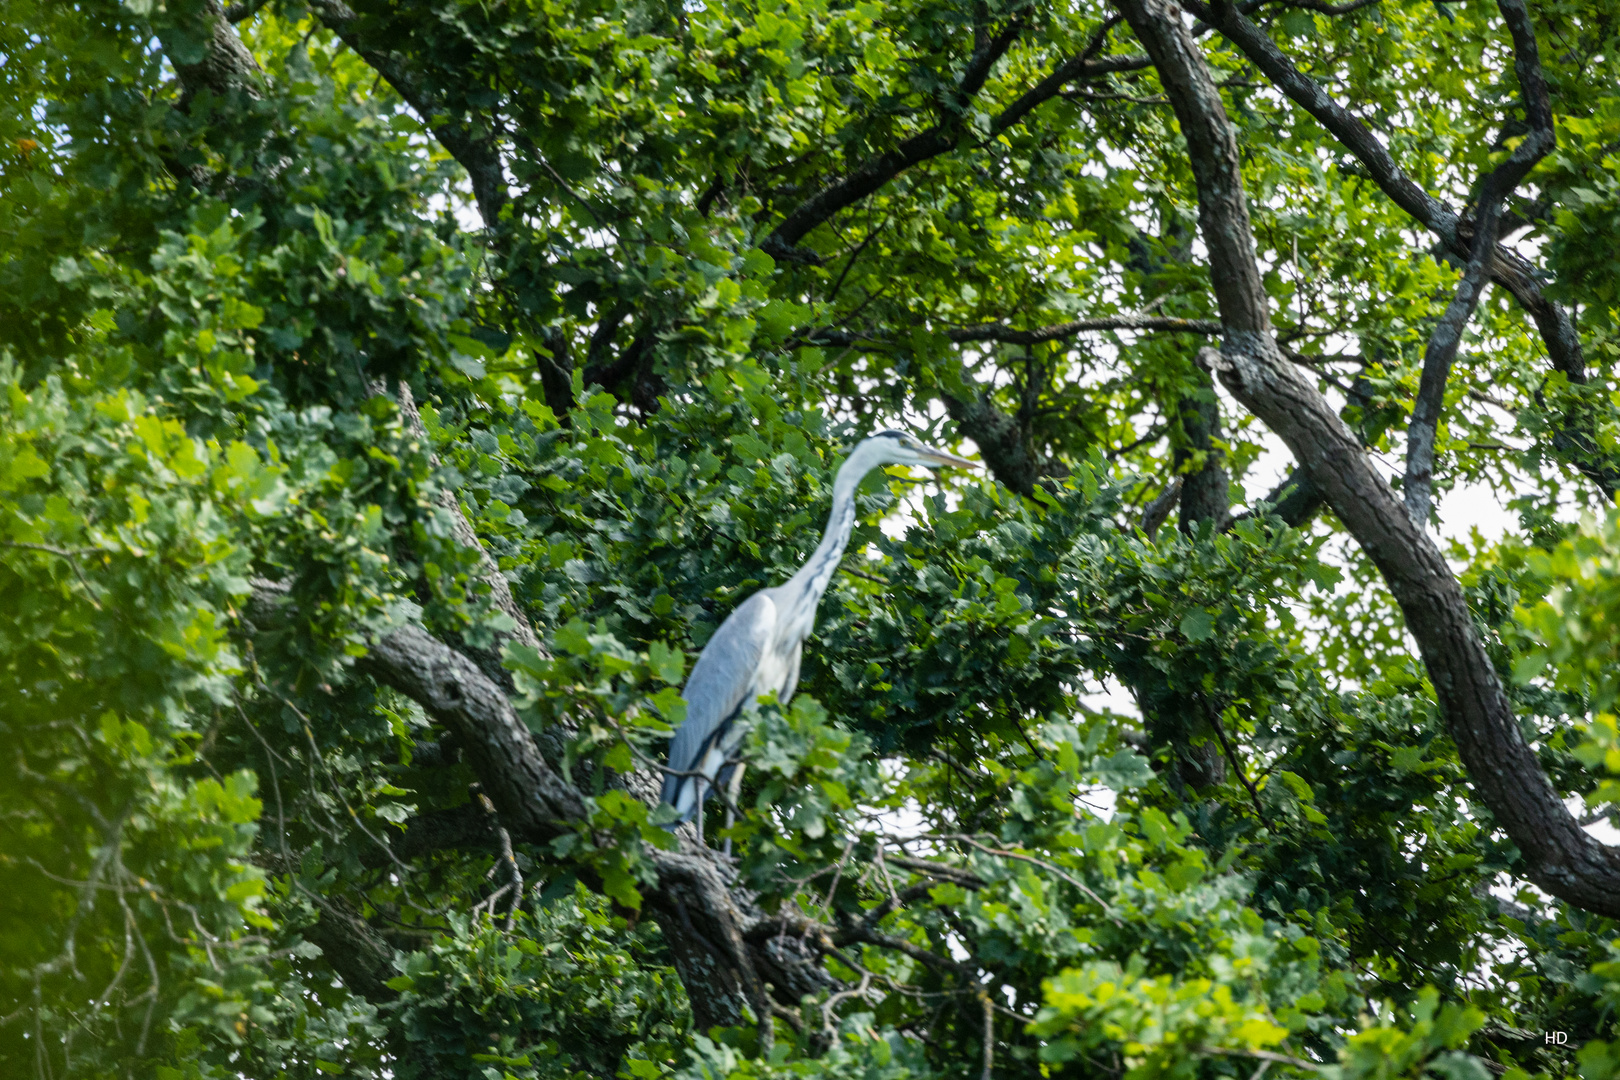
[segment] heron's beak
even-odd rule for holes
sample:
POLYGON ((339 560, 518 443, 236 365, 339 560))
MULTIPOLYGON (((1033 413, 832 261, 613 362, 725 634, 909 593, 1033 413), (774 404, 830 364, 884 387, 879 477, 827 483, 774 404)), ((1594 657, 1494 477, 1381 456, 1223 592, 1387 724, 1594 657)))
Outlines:
POLYGON ((980 463, 969 460, 932 447, 923 447, 919 452, 925 457, 929 459, 929 464, 965 468, 980 468, 980 463))

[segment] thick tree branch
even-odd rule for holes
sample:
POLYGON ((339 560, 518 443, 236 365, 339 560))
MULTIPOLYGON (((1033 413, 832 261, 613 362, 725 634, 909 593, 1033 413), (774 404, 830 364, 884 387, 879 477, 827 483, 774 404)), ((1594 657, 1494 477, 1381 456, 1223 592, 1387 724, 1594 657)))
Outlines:
MULTIPOLYGON (((1296 467, 1264 497, 1260 501, 1265 513, 1278 517, 1288 525, 1297 528, 1309 520, 1324 503, 1322 493, 1310 479, 1305 469, 1296 467)), ((1233 517, 1229 525, 1250 517, 1259 510, 1244 512, 1233 517)))
POLYGON ((1409 426, 1403 489, 1406 511, 1420 526, 1428 524, 1432 502, 1434 453, 1445 390, 1463 332, 1477 305, 1483 288, 1486 264, 1490 261, 1500 209, 1500 203, 1482 206, 1472 253, 1451 301, 1434 327, 1427 344, 1420 381, 1409 426))
POLYGON ((204 40, 195 44, 160 30, 160 39, 183 87, 180 107, 185 110, 194 96, 204 89, 222 97, 232 91, 239 91, 255 98, 260 96, 258 83, 262 73, 257 62, 238 37, 218 0, 195 0, 194 6, 205 24, 191 28, 186 37, 196 34, 204 40))
MULTIPOLYGON (((985 37, 968 62, 951 101, 944 104, 946 114, 937 123, 903 141, 893 149, 868 160, 853 171, 795 206, 762 243, 762 250, 790 261, 817 261, 814 256, 796 246, 807 233, 843 209, 874 193, 910 167, 956 149, 967 132, 963 122, 968 104, 984 86, 990 72, 1025 27, 1015 18, 999 35, 985 37)), ((1096 57, 1115 19, 1100 28, 1085 52, 1064 62, 990 121, 991 135, 998 134, 1018 124, 1038 106, 1055 97, 1070 83, 1115 73, 1142 70, 1151 62, 1141 55, 1096 57)))
POLYGON ((973 440, 993 476, 1006 487, 1024 496, 1030 495, 1043 472, 1044 464, 1031 446, 1026 432, 1016 418, 998 409, 983 392, 973 387, 970 381, 964 379, 965 392, 945 392, 940 395, 948 413, 964 435, 973 440))
MULTIPOLYGON (((1458 259, 1470 259, 1473 227, 1448 205, 1424 190, 1404 172, 1374 133, 1293 63, 1260 28, 1229 4, 1210 6, 1199 0, 1182 0, 1181 6, 1221 32, 1283 92, 1319 122, 1338 141, 1351 152, 1390 199, 1435 234, 1458 259)), ((1488 268, 1491 281, 1507 289, 1535 321, 1552 363, 1572 384, 1583 385, 1587 379, 1579 336, 1567 311, 1544 296, 1534 267, 1518 254, 1497 243, 1488 268)), ((1611 499, 1620 487, 1620 468, 1603 453, 1588 418, 1571 417, 1562 439, 1577 467, 1611 499)))
MULTIPOLYGON (((1291 527, 1300 527, 1325 505, 1324 494, 1311 480, 1306 469, 1297 466, 1253 508, 1236 515, 1228 523, 1228 528, 1242 520, 1262 513, 1276 516, 1291 527)), ((1365 412, 1370 402, 1370 388, 1363 376, 1357 378, 1349 389, 1346 409, 1362 412, 1361 419, 1355 430, 1364 448, 1384 430, 1385 424, 1370 424, 1365 412)), ((1298 364, 1302 358, 1290 352, 1289 359, 1298 364)))
MULTIPOLYGON (((992 343, 1022 345, 1034 345, 1076 336, 1085 332, 1124 331, 1187 333, 1213 337, 1222 331, 1218 320, 1196 319, 1130 314, 1120 314, 1085 318, 1034 328, 1019 328, 1000 323, 987 323, 949 328, 943 331, 946 338, 957 343, 992 343)), ((827 328, 802 331, 797 339, 806 344, 832 346, 878 345, 887 342, 882 335, 827 328)))
POLYGON ((1033 88, 1027 91, 994 118, 991 127, 992 133, 997 134, 1016 125, 1031 111, 1059 94, 1064 87, 1074 82, 1094 79, 1104 75, 1146 69, 1152 62, 1145 56, 1129 55, 1095 58, 1094 52, 1103 39, 1100 34, 1084 53, 1061 64, 1033 88))
MULTIPOLYGON (((511 706, 500 677, 416 626, 404 626, 375 640, 358 666, 378 680, 411 698, 448 729, 511 837, 542 845, 575 831, 590 815, 590 798, 551 769, 543 745, 556 754, 561 748, 559 731, 537 740, 511 706)), ((772 1011, 767 984, 776 988, 782 1004, 796 1004, 800 996, 830 983, 814 950, 780 942, 754 950, 743 945, 743 933, 766 918, 748 895, 731 887, 731 870, 688 829, 678 830, 679 851, 647 851, 659 881, 645 898, 671 946, 701 1027, 740 1024, 745 1003, 761 1021, 761 1039, 768 1041, 772 1011)), ((544 650, 451 492, 440 497, 459 542, 481 554, 483 576, 517 626, 512 636, 540 652, 544 650)), ((658 804, 659 778, 636 772, 623 785, 650 807, 658 804)), ((428 439, 407 384, 397 386, 400 408, 409 428, 424 442, 428 439)), ((270 586, 257 592, 255 619, 263 621, 282 593, 270 586)))
MULTIPOLYGON (((689 827, 675 831, 676 851, 650 849, 643 852, 657 880, 643 890, 644 904, 665 932, 701 1027, 742 1024, 745 1005, 768 1024, 773 1000, 785 1006, 796 1006, 801 996, 836 984, 824 970, 817 949, 805 941, 764 936, 760 928, 776 926, 780 919, 761 910, 748 892, 737 886, 725 857, 709 850, 689 827)), ((593 812, 589 794, 553 770, 538 740, 515 711, 501 687, 472 660, 414 624, 377 636, 356 664, 361 671, 416 701, 433 720, 447 727, 513 841, 541 846, 578 832, 593 812)), ((250 629, 269 628, 285 618, 289 592, 274 583, 257 580, 249 613, 250 629)), ((428 822, 420 842, 429 849, 437 842, 488 847, 489 837, 471 834, 472 823, 459 819, 428 822)), ((359 967, 340 973, 375 990, 388 975, 382 961, 365 954, 359 967), (379 977, 366 982, 364 972, 375 969, 379 977)), ((360 928, 337 916, 318 929, 323 947, 356 937, 360 928)), ((657 783, 629 783, 631 793, 655 806, 657 783)), ((588 865, 580 866, 581 877, 592 880, 588 865)), ((414 843, 415 823, 405 843, 414 843)))
POLYGON ((1179 529, 1185 534, 1191 534, 1200 523, 1211 522, 1218 531, 1228 520, 1230 478, 1225 466, 1224 438, 1220 421, 1219 405, 1211 377, 1206 373, 1201 373, 1203 384, 1198 391, 1183 398, 1180 408, 1184 441, 1172 455, 1176 473, 1184 477, 1180 505, 1179 529), (1186 469, 1199 455, 1203 459, 1195 470, 1186 469))
POLYGON ((419 84, 401 57, 370 45, 365 20, 341 0, 311 0, 310 7, 322 24, 379 73, 421 119, 431 127, 433 134, 468 174, 485 228, 494 229, 509 198, 503 164, 493 134, 477 134, 464 117, 448 117, 444 106, 419 84))
POLYGON ((1122 314, 1079 319, 1064 323, 1029 329, 1016 329, 999 323, 981 324, 947 330, 947 336, 953 341, 965 343, 984 342, 1030 345, 1071 337, 1083 332, 1112 330, 1158 332, 1176 332, 1206 335, 1220 334, 1221 326, 1217 320, 1187 319, 1164 316, 1122 314))
POLYGON ((1474 237, 1464 275, 1451 302, 1433 329, 1426 349, 1423 371, 1409 429, 1403 493, 1408 514, 1421 526, 1427 524, 1432 506, 1433 454, 1446 386, 1463 331, 1477 306, 1486 272, 1497 246, 1498 227, 1504 201, 1514 192, 1536 163, 1556 145, 1551 108, 1533 28, 1521 0, 1499 0, 1499 7, 1508 22, 1514 43, 1516 67, 1526 114, 1532 129, 1506 160, 1489 172, 1482 184, 1474 224, 1474 237))
POLYGON ((1354 433, 1340 420, 1311 380, 1281 354, 1271 332, 1267 303, 1254 253, 1236 140, 1210 72, 1177 8, 1168 0, 1115 0, 1152 57, 1186 139, 1199 194, 1200 220, 1226 333, 1222 350, 1207 349, 1200 355, 1238 399, 1287 442, 1301 466, 1382 573, 1421 652, 1445 722, 1482 801, 1522 853, 1524 874, 1544 889, 1574 905, 1610 916, 1620 915, 1620 854, 1591 839, 1570 815, 1527 744, 1448 563, 1366 458, 1354 433))
POLYGON ((386 986, 386 982, 399 974, 394 962, 394 950, 372 927, 346 904, 334 897, 314 896, 308 893, 320 913, 317 922, 301 931, 304 938, 320 948, 328 964, 350 990, 370 1001, 380 1004, 395 1000, 399 994, 386 986))
POLYGON ((249 18, 265 6, 268 0, 243 0, 243 2, 232 3, 224 9, 224 14, 227 20, 233 24, 239 23, 249 18))
POLYGON ((1181 475, 1172 476, 1170 483, 1144 508, 1139 526, 1150 542, 1155 539, 1158 529, 1164 524, 1172 510, 1178 505, 1184 480, 1181 475))
POLYGON ((911 166, 954 149, 962 137, 967 106, 982 88, 993 67, 1025 28, 1022 21, 1014 18, 999 34, 985 37, 969 59, 951 99, 941 104, 945 114, 936 124, 902 141, 898 146, 871 159, 850 174, 800 203, 780 222, 761 245, 763 250, 773 254, 793 252, 803 236, 844 208, 871 194, 911 166))
POLYGON ((372 676, 418 702, 430 715, 450 729, 508 829, 534 842, 545 843, 573 830, 571 824, 587 817, 586 798, 551 769, 529 731, 500 688, 471 661, 418 627, 406 625, 374 641, 358 665, 372 676))

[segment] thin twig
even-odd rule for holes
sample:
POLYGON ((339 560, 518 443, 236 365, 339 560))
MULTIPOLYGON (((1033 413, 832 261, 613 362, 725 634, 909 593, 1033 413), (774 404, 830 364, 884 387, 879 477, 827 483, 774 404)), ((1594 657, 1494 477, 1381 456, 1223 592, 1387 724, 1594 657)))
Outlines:
MULTIPOLYGON (((390 845, 374 834, 366 827, 348 801, 319 748, 314 738, 310 720, 291 700, 278 693, 278 697, 299 717, 312 754, 326 773, 331 787, 356 827, 379 848, 383 851, 391 862, 406 876, 412 873, 411 868, 398 858, 390 845)), ((401 888, 410 896, 406 880, 403 876, 400 881, 401 888)))
POLYGON ((1109 915, 1109 905, 1090 888, 1058 867, 1025 853, 989 847, 980 843, 967 834, 951 834, 937 838, 944 840, 954 840, 965 843, 988 854, 1027 862, 1047 870, 1081 891, 1101 907, 1115 925, 1123 928, 1123 922, 1115 916, 1109 915))
POLYGON ((1218 713, 1207 700, 1200 697, 1207 716, 1216 734, 1224 753, 1236 776, 1248 791, 1260 824, 1269 828, 1269 824, 1263 811, 1255 784, 1248 778, 1237 757, 1220 721, 1218 713))
MULTIPOLYGON (((508 911, 503 928, 505 932, 511 932, 514 926, 515 917, 523 896, 524 880, 516 860, 509 833, 501 824, 495 807, 487 795, 480 791, 477 797, 498 837, 502 857, 509 871, 510 881, 507 887, 514 889, 513 900, 508 911)), ((494 913, 494 897, 490 902, 491 918, 494 913)))
POLYGON ((858 997, 864 998, 870 987, 873 977, 871 972, 863 970, 860 981, 856 988, 840 991, 829 996, 821 1007, 823 1032, 830 1038, 837 1034, 832 1022, 832 1010, 841 1000, 858 997))
POLYGON ((100 549, 65 549, 38 543, 15 541, 0 541, 0 546, 39 551, 66 559, 86 592, 87 598, 97 611, 104 610, 96 597, 94 590, 79 564, 79 556, 100 553, 100 549))

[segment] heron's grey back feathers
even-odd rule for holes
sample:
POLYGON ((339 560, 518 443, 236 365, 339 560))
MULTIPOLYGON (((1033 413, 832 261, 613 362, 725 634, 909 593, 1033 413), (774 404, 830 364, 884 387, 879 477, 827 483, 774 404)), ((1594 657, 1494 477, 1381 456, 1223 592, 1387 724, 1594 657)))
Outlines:
MULTIPOLYGON (((769 588, 755 593, 729 615, 703 649, 683 690, 687 716, 671 741, 668 760, 671 768, 685 773, 694 770, 744 705, 761 691, 752 691, 766 650, 775 635, 777 611, 769 588)), ((687 793, 695 790, 693 777, 665 775, 662 798, 682 811, 683 820, 691 816, 696 804, 687 793)))

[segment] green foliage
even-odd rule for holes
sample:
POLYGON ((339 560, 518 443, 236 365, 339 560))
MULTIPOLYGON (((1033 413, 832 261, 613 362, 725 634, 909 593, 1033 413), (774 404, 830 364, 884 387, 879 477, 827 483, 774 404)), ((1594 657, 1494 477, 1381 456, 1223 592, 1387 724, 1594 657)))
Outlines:
POLYGON ((605 911, 606 904, 581 889, 521 918, 517 935, 458 919, 428 947, 405 958, 391 986, 401 992, 396 1014, 410 1053, 397 1065, 399 1076, 479 1075, 486 1067, 517 1080, 611 1074, 625 1061, 664 1062, 676 1059, 687 1035, 687 1008, 678 982, 658 958, 656 944, 605 911))
POLYGON ((1523 682, 1538 675, 1551 663, 1555 686, 1587 697, 1593 710, 1609 710, 1620 697, 1616 620, 1620 618, 1620 516, 1611 514, 1604 522, 1585 522, 1572 535, 1550 551, 1529 553, 1527 571, 1548 595, 1519 616, 1525 630, 1539 647, 1528 650, 1514 671, 1523 682))
MULTIPOLYGON (((1043 1049, 1043 1057, 1056 1062, 1072 1061, 1111 1044, 1121 1044, 1132 1078, 1191 1074, 1200 1054, 1270 1050, 1287 1038, 1288 1029, 1276 1023, 1265 1008, 1246 1007, 1234 998, 1232 985, 1194 978, 1178 985, 1168 976, 1146 980, 1107 961, 1068 971, 1046 985, 1045 1006, 1034 1028, 1038 1034, 1056 1036, 1043 1049)), ((1242 991, 1246 990, 1243 965, 1230 965, 1242 991)))
MULTIPOLYGON (((1294 530, 1267 516, 1142 533, 1143 504, 1224 453, 1234 503, 1264 494, 1262 432, 1226 401, 1216 442, 1193 440, 1187 421, 1213 394, 1188 335, 1109 331, 1013 344, 964 336, 1136 312, 1207 319, 1214 311, 1181 137, 1110 7, 945 0, 592 0, 356 2, 341 39, 314 4, 245 4, 233 29, 259 66, 244 82, 182 86, 214 41, 202 0, 0 4, 0 888, 0 1074, 10 1077, 948 1078, 1020 1075, 1438 1077, 1620 1075, 1617 927, 1519 886, 1516 853, 1477 804, 1379 574, 1327 519, 1294 530), (707 819, 710 843, 733 842, 740 884, 770 911, 831 927, 825 969, 847 987, 786 1006, 768 1050, 753 1027, 698 1029, 647 892, 669 814, 628 794, 685 714, 678 690, 714 629, 754 589, 782 581, 816 544, 837 463, 855 439, 899 421, 953 445, 975 401, 1012 424, 1006 446, 1048 466, 1028 498, 989 478, 871 476, 792 702, 752 703, 738 820, 707 819), (421 624, 497 678, 589 812, 550 844, 503 848, 468 762, 443 723, 365 674, 369 643, 403 623, 421 624), (925 142, 939 148, 784 243, 770 231, 838 179, 925 142), (546 646, 495 648, 511 625, 452 518, 464 515, 546 646), (1022 95, 1092 45, 1116 71, 1011 116, 1022 95), (971 95, 963 75, 997 28, 1021 31, 971 95), (286 589, 280 618, 266 618, 251 597, 268 580, 286 589), (478 148, 497 154, 495 187, 475 173, 478 148)), ((1620 803, 1619 517, 1569 524, 1590 495, 1568 462, 1620 448, 1612 375, 1620 354, 1620 82, 1613 3, 1561 0, 1535 8, 1561 142, 1513 206, 1517 242, 1546 256, 1547 292, 1576 311, 1588 382, 1549 372, 1522 312, 1489 293, 1449 385, 1436 462, 1441 486, 1490 483, 1514 500, 1523 535, 1452 546, 1471 605, 1536 751, 1560 792, 1610 816, 1620 803)), ((1428 334, 1458 274, 1411 241, 1411 221, 1214 35, 1200 36, 1237 126, 1272 317, 1375 453, 1398 453, 1428 334)), ((1458 197, 1517 133, 1517 88, 1491 6, 1382 3, 1338 16, 1286 4, 1257 11, 1269 34, 1385 136, 1419 184, 1458 197)))

